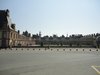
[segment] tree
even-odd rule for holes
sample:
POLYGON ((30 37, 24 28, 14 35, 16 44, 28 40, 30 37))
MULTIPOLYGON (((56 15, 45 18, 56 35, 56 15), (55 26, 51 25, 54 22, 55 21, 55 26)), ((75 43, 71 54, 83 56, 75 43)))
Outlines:
POLYGON ((99 48, 100 42, 100 37, 99 35, 96 39, 96 43, 98 48, 99 48))
POLYGON ((64 34, 63 36, 62 34, 61 38, 65 38, 64 34))
POLYGON ((31 37, 31 33, 30 34, 29 32, 28 37, 31 37))
POLYGON ((61 41, 60 45, 63 46, 63 43, 61 41))
POLYGON ((24 34, 22 35, 27 36, 28 34, 28 32, 26 31, 22 33, 24 34))
POLYGON ((43 42, 41 42, 41 47, 43 47, 43 42))
POLYGON ((72 43, 70 43, 70 47, 72 47, 72 43))
POLYGON ((23 35, 27 37, 31 37, 31 35, 32 34, 28 33, 27 29, 24 33, 23 31, 23 35))
POLYGON ((20 30, 18 30, 18 34, 20 34, 20 30))
POLYGON ((53 36, 53 38, 57 38, 58 37, 55 33, 53 36))
POLYGON ((80 45, 78 42, 77 44, 78 48, 80 45))

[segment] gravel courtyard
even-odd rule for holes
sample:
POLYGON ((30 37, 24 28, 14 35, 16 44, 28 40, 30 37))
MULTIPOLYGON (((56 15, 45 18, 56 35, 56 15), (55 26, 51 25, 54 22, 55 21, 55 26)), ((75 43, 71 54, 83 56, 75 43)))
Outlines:
POLYGON ((42 48, 13 48, 12 50, 10 49, 1 49, 0 52, 0 75, 99 75, 100 69, 100 49, 90 48, 52 48, 48 49, 42 48), (96 70, 92 67, 93 65, 96 69, 96 70), (97 69, 98 71, 98 72, 96 71, 97 69))

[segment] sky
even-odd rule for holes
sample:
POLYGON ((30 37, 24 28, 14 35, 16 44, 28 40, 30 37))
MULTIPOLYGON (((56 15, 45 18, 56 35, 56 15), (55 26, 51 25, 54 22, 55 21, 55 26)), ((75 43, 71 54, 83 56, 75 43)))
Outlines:
POLYGON ((32 34, 36 34, 40 32, 42 33, 42 36, 47 35, 51 36, 51 35, 55 34, 59 36, 64 35, 79 34, 83 34, 83 35, 95 33, 100 33, 100 0, 0 0, 0 10, 2 10, 9 9, 10 13, 10 15, 12 22, 16 24, 16 30, 20 30, 22 32, 26 30, 32 34))

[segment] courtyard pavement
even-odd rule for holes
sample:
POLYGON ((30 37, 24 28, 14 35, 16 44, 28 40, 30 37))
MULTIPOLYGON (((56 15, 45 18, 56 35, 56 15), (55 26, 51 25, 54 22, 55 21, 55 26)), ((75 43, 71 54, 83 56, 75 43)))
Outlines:
POLYGON ((92 48, 52 48, 48 49, 42 48, 15 48, 11 49, 1 49, 0 52, 0 75, 100 75, 100 49, 92 48))

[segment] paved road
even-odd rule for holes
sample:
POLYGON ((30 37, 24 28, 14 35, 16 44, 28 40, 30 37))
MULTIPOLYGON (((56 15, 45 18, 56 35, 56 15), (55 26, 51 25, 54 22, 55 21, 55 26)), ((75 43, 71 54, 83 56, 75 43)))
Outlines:
MULTIPOLYGON (((94 66, 96 68, 95 66, 100 66, 100 50, 96 51, 98 49, 94 49, 92 48, 93 49, 88 48, 82 49, 84 48, 70 48, 62 49, 64 48, 56 49, 58 48, 54 49, 46 49, 48 50, 42 49, 26 49, 28 48, 24 49, 22 49, 18 48, 20 49, 15 49, 9 50, 11 49, 3 50, 5 49, 1 50, 0 51, 0 75, 100 75, 90 66, 94 66)), ((98 68, 99 71, 100 69, 100 67, 96 67, 98 68)))

